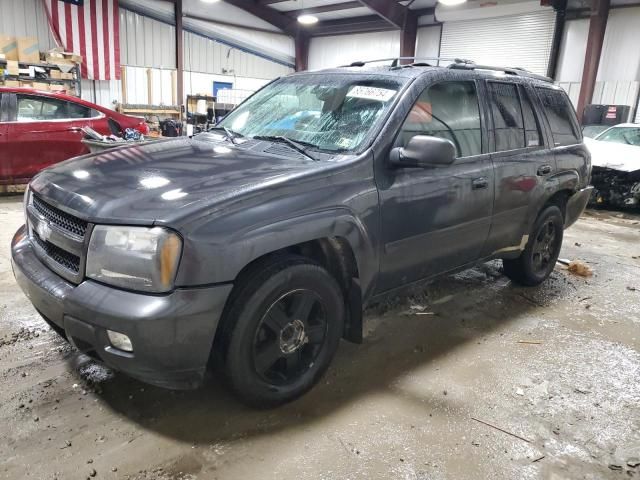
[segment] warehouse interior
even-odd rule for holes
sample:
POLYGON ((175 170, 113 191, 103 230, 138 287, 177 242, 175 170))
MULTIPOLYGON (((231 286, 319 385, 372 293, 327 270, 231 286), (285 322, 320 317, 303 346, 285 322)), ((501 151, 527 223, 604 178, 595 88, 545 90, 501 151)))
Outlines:
MULTIPOLYGON (((640 99, 640 2, 629 0, 0 0, 0 429, 0 478, 175 480, 220 479, 640 479, 640 99), (429 222, 444 227, 416 248, 427 258, 479 233, 473 200, 446 211, 442 206, 462 199, 460 189, 445 181, 447 166, 410 170, 405 184, 375 180, 389 171, 357 165, 391 155, 375 147, 394 120, 390 112, 360 159, 351 158, 348 139, 329 152, 298 138, 247 132, 242 112, 281 82, 396 74, 409 84, 425 70, 435 77, 480 72, 496 82, 516 80, 519 103, 542 82, 566 97, 576 131, 575 145, 556 141, 553 120, 536 121, 540 139, 522 146, 528 155, 502 168, 511 175, 488 180, 494 231, 501 187, 518 192, 502 202, 521 202, 531 192, 552 191, 567 175, 533 188, 523 165, 549 153, 554 168, 578 149, 588 166, 573 162, 571 188, 591 194, 570 223, 571 202, 557 203, 566 227, 545 281, 528 287, 516 282, 506 266, 538 235, 530 232, 474 262, 407 280, 401 269, 414 258, 397 236, 429 222), (339 285, 345 325, 334 359, 299 396, 277 404, 247 402, 238 396, 236 374, 209 367, 219 361, 218 341, 231 350, 238 335, 229 325, 245 299, 262 289, 255 279, 263 279, 284 254, 329 272, 339 285), (145 368, 131 375, 92 352, 41 309, 50 308, 65 318, 81 315, 71 296, 80 296, 92 330, 103 326, 98 316, 112 318, 115 328, 105 330, 106 350, 134 359, 130 338, 118 332, 118 311, 136 321, 135 332, 151 322, 161 366, 174 357, 173 344, 201 341, 211 347, 202 385, 175 388, 159 380, 145 381, 145 368), (157 240, 159 272, 152 281, 165 281, 165 255, 179 241, 167 290, 114 284, 118 297, 100 293, 112 281, 86 271, 97 232, 122 224, 130 229, 165 230, 157 240), (78 266, 69 276, 37 257, 19 266, 21 243, 50 238, 53 246, 40 249, 60 263, 72 261, 44 220, 74 229, 78 266), (403 285, 369 297, 358 248, 379 262, 370 267, 372 291, 384 281, 386 253, 403 285), (182 329, 180 322, 200 322, 205 304, 220 310, 225 330, 208 340, 206 329, 182 329), (285 171, 282 158, 263 156, 259 139, 296 152, 296 167, 285 171), (302 226, 288 210, 304 203, 319 218, 302 226), (411 187, 423 178, 430 171, 442 186, 422 195, 411 187), (325 243, 309 236, 324 221, 337 233, 325 243), (345 197, 338 214, 326 221, 330 195, 345 197), (324 187, 316 192, 304 182, 308 164, 324 187), (226 289, 224 298, 199 296, 193 290, 226 289), (28 270, 33 281, 56 278, 34 290, 24 287, 28 270), (342 242, 369 226, 377 225, 348 248, 342 242), (475 229, 446 224, 452 211, 475 229), (208 247, 206 255, 188 255, 199 241, 208 247), (361 175, 370 183, 366 190, 353 191, 361 175), (353 161, 350 171, 321 170, 353 161), (255 237, 244 236, 249 220, 257 224, 255 237), (284 238, 293 239, 279 250, 266 248, 284 238), (251 259, 222 279, 239 258, 251 259), (214 227, 203 219, 220 215, 214 227)), ((329 95, 301 87, 275 105, 300 104, 295 128, 316 118, 304 95, 329 95)), ((498 173, 497 134, 483 129, 478 155, 498 173)), ((278 334, 280 349, 286 354, 285 329, 302 336, 297 349, 310 341, 295 319, 278 334)), ((376 76, 358 100, 394 93, 376 76)), ((532 214, 522 204, 501 218, 507 224, 532 214)), ((422 111, 430 123, 438 111, 430 102, 422 111)), ((478 114, 478 129, 497 121, 478 114)), ((455 138, 447 143, 459 153, 462 148, 455 138)))

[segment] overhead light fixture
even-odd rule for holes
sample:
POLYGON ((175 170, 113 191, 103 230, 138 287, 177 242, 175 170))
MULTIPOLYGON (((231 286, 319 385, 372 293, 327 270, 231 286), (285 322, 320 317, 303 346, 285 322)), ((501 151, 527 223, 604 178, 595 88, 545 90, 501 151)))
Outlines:
POLYGON ((438 2, 446 6, 453 6, 462 4, 466 2, 468 0, 438 0, 438 2))
POLYGON ((309 25, 316 24, 318 21, 318 17, 317 17, 313 15, 304 14, 297 17, 298 22, 305 25, 309 25))
POLYGON ((210 4, 215 3, 216 3, 220 0, 200 0, 204 3, 208 3, 210 4))

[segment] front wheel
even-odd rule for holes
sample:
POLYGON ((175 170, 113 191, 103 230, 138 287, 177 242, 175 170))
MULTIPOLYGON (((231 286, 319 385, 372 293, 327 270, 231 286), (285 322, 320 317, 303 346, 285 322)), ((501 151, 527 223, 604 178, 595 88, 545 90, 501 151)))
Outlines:
POLYGON ((531 232, 525 249, 517 259, 507 259, 503 260, 504 271, 505 275, 515 282, 527 286, 534 286, 538 285, 548 278, 554 268, 560 253, 563 237, 563 214, 556 205, 548 207, 540 213, 531 232))
POLYGON ((336 351, 342 334, 345 314, 343 295, 337 282, 325 269, 301 257, 287 256, 268 263, 258 271, 240 281, 225 323, 231 326, 231 332, 226 349, 226 372, 233 388, 243 401, 254 406, 264 407, 273 406, 295 399, 310 389, 327 369, 336 351))

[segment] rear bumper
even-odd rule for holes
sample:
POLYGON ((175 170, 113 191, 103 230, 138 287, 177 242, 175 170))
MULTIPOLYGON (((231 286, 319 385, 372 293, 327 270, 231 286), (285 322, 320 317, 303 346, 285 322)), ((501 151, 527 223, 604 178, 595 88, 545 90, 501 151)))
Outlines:
POLYGON ((89 353, 111 367, 148 383, 167 388, 195 388, 201 384, 206 371, 217 326, 232 285, 203 288, 178 289, 166 295, 153 295, 130 292, 110 287, 88 280, 76 285, 69 283, 48 269, 35 255, 22 227, 14 236, 11 247, 13 272, 18 284, 36 308, 52 325, 61 334, 82 351, 89 353), (112 347, 107 336, 107 329, 127 334, 133 343, 133 354, 112 347))
POLYGON ((565 228, 567 228, 577 221, 580 216, 583 212, 592 194, 594 186, 590 186, 578 191, 569 197, 566 207, 565 218, 565 228))

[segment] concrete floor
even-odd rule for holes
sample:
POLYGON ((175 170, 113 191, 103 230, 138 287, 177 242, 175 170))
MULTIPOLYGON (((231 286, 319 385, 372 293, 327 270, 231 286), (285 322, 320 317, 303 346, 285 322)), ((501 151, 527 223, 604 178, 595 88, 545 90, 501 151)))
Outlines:
POLYGON ((299 401, 273 411, 253 411, 241 406, 217 381, 196 392, 173 392, 154 388, 109 371, 76 354, 46 326, 14 283, 8 256, 10 238, 22 221, 20 199, 0 199, 0 380, 0 478, 102 478, 169 479, 490 479, 567 479, 640 478, 640 422, 640 216, 603 212, 587 213, 566 235, 562 257, 584 260, 594 269, 594 276, 585 280, 559 268, 543 286, 530 289, 515 287, 501 274, 497 262, 445 279, 366 311, 366 339, 363 345, 342 344, 334 364, 321 384, 299 401))

